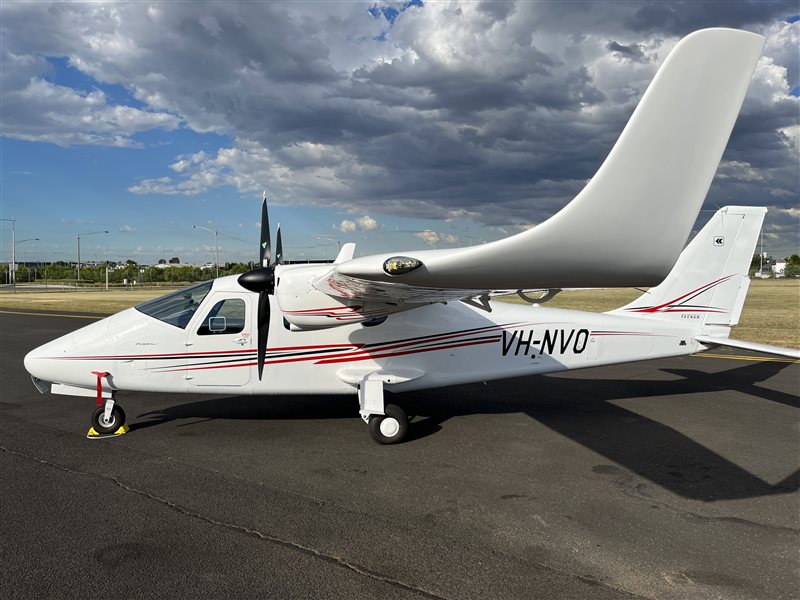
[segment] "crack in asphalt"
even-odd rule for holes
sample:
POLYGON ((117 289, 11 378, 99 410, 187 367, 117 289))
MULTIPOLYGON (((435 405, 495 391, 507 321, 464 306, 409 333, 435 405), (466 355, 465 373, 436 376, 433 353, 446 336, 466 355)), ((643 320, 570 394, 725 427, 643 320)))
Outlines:
POLYGON ((69 473, 107 481, 122 489, 136 494, 144 498, 158 503, 178 513, 213 525, 231 530, 298 551, 311 557, 320 559, 360 575, 422 596, 434 600, 447 600, 447 598, 424 589, 381 574, 340 557, 334 556, 296 542, 261 532, 245 526, 218 520, 146 491, 124 484, 115 477, 74 469, 14 450, 0 446, 0 451, 42 464, 54 469, 69 473))

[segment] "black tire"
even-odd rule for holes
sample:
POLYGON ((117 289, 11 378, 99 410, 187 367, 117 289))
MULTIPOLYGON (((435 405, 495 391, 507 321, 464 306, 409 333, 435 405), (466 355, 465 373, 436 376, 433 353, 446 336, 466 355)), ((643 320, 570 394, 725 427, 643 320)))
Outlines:
POLYGON ((105 424, 102 418, 104 414, 104 407, 99 407, 93 412, 91 420, 92 426, 97 433, 103 435, 112 434, 125 424, 126 416, 123 409, 116 403, 112 410, 110 422, 105 424))
POLYGON ((408 420, 404 411, 397 405, 389 404, 384 407, 385 415, 371 415, 369 422, 369 431, 374 440, 381 444, 387 445, 399 443, 405 438, 408 428, 408 420))

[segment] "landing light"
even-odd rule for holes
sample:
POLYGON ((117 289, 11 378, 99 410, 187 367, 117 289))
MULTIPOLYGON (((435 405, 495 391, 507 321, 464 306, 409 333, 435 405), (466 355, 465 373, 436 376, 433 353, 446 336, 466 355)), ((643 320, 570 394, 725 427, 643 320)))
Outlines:
POLYGON ((386 273, 390 275, 401 275, 412 271, 422 266, 423 263, 419 260, 414 258, 399 256, 395 257, 392 257, 386 260, 383 265, 383 268, 386 273))

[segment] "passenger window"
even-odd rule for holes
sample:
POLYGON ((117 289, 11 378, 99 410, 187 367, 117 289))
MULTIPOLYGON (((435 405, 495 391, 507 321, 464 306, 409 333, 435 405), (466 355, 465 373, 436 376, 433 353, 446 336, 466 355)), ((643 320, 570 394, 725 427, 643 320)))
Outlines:
POLYGON ((245 303, 242 299, 234 298, 229 298, 216 303, 206 316, 202 324, 197 331, 197 335, 210 335, 233 334, 242 332, 244 328, 246 310, 245 303))

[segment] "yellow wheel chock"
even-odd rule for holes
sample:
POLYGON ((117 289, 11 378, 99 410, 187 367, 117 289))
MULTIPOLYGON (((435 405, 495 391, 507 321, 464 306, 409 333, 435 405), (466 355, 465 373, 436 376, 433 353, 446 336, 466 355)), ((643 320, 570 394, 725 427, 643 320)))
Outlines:
POLYGON ((118 436, 123 435, 129 431, 129 426, 126 424, 124 424, 112 434, 101 434, 96 431, 93 426, 87 433, 87 439, 99 439, 112 438, 118 436))

